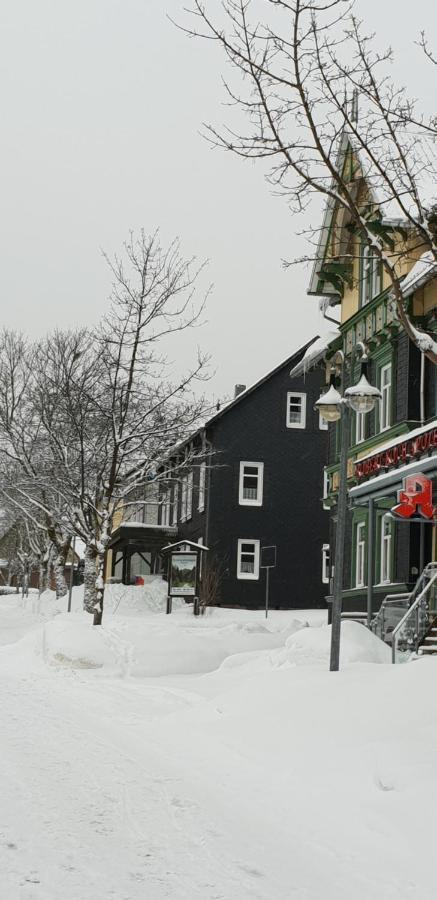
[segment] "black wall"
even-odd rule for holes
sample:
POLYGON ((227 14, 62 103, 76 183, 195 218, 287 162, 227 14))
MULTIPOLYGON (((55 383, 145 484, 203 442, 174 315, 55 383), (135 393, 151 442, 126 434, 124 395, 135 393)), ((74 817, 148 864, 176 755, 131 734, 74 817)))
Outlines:
POLYGON ((321 580, 322 544, 328 540, 328 514, 322 509, 323 471, 326 456, 327 432, 319 429, 319 416, 312 408, 320 393, 320 373, 317 369, 303 378, 291 380, 289 363, 250 394, 244 397, 211 425, 207 431, 214 448, 210 478, 208 530, 206 526, 206 515, 199 516, 193 503, 193 520, 184 526, 183 536, 195 539, 202 535, 216 557, 220 559, 225 572, 221 591, 223 604, 250 607, 263 607, 265 600, 265 571, 261 569, 259 581, 237 580, 237 547, 239 538, 258 539, 262 545, 277 545, 277 567, 270 575, 272 607, 301 607, 324 606, 324 597, 328 590, 321 580), (259 507, 240 506, 238 502, 240 460, 264 462, 263 506, 259 507), (307 393, 306 430, 286 428, 287 392, 294 390, 307 393))

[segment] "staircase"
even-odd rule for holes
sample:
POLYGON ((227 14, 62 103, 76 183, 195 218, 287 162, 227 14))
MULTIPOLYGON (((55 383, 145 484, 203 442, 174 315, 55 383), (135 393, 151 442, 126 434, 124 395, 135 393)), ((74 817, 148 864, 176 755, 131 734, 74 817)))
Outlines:
POLYGON ((420 576, 411 594, 389 595, 385 598, 379 611, 371 623, 371 627, 375 634, 391 646, 392 652, 392 661, 395 663, 407 660, 412 654, 431 655, 437 654, 437 562, 432 562, 427 565, 420 576))
POLYGON ((437 619, 434 619, 432 624, 429 630, 419 645, 418 650, 418 655, 425 656, 437 655, 437 619))

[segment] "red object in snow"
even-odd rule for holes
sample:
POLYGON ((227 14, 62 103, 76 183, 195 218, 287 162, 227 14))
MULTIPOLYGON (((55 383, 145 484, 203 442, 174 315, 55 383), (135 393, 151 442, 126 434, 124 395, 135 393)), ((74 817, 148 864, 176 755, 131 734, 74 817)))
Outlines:
POLYGON ((139 575, 135 577, 135 585, 140 585, 138 586, 144 585, 144 578, 141 576, 139 575))

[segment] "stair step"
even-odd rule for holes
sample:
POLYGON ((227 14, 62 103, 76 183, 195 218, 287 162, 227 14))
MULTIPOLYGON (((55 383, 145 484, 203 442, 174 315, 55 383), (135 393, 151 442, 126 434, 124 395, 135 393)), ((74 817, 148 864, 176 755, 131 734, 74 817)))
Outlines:
POLYGON ((433 636, 427 635, 424 640, 429 643, 433 643, 437 645, 437 635, 435 636, 433 636))
POLYGON ((420 654, 433 655, 437 654, 437 646, 433 645, 429 645, 427 646, 423 645, 419 648, 418 653, 420 654))

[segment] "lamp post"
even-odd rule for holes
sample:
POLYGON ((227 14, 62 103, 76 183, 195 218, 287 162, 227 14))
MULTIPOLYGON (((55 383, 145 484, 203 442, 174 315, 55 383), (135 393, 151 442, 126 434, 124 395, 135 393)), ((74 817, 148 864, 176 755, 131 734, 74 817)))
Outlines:
POLYGON ((373 410, 377 401, 381 399, 381 391, 369 383, 367 375, 368 358, 363 344, 357 344, 354 350, 361 350, 361 376, 357 384, 346 389, 343 398, 335 387, 333 375, 329 388, 316 402, 315 407, 327 423, 341 420, 341 439, 337 517, 333 587, 330 666, 330 671, 338 671, 339 666, 342 600, 343 566, 347 508, 347 472, 350 426, 350 409, 359 414, 367 414, 373 410))

